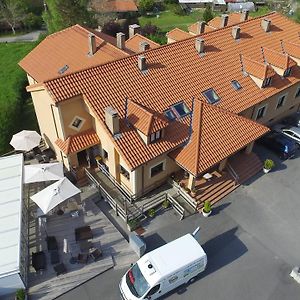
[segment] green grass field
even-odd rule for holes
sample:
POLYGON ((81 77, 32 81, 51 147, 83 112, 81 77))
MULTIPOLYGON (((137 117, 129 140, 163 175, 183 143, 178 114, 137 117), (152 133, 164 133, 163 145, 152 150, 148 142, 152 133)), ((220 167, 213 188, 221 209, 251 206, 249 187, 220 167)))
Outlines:
POLYGON ((266 14, 272 11, 268 6, 261 6, 257 8, 259 9, 258 10, 254 12, 250 12, 250 16, 254 17, 258 17, 266 14))
POLYGON ((139 18, 139 22, 141 26, 143 26, 150 23, 159 27, 163 32, 167 32, 177 27, 179 28, 187 31, 188 26, 192 24, 201 19, 202 19, 203 10, 197 10, 187 15, 181 16, 175 15, 173 12, 169 11, 164 11, 159 14, 159 19, 155 16, 143 16, 139 18))
POLYGON ((9 142, 12 134, 22 129, 36 129, 37 125, 34 112, 33 107, 29 99, 29 95, 25 90, 27 83, 27 79, 25 73, 17 64, 25 55, 33 49, 36 44, 34 43, 10 43, 4 44, 0 44, 0 125, 0 153, 4 153, 10 150, 9 142))

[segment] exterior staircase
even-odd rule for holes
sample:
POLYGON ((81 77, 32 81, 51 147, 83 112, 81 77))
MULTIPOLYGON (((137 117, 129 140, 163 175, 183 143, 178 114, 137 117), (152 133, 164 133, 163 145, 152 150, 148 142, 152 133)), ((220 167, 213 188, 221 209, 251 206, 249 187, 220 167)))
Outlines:
POLYGON ((248 154, 244 153, 238 153, 229 160, 230 165, 234 170, 238 176, 238 180, 239 184, 242 184, 255 175, 261 171, 263 167, 263 164, 259 158, 254 152, 248 154))

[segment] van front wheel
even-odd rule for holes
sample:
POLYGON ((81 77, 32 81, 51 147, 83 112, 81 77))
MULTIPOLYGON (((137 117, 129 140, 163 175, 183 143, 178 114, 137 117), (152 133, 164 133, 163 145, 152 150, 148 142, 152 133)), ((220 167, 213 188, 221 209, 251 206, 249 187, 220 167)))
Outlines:
POLYGON ((197 278, 196 276, 192 278, 188 281, 188 284, 191 284, 195 282, 197 278))

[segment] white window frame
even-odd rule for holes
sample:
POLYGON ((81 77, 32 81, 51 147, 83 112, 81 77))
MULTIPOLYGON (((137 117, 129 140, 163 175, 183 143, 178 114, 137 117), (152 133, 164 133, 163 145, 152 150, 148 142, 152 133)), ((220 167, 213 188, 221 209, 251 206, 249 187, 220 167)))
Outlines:
POLYGON ((277 109, 279 109, 284 106, 287 98, 287 94, 283 94, 279 96, 277 101, 276 108, 277 109), (282 105, 280 106, 278 106, 280 99, 281 99, 284 98, 283 101, 282 105))
POLYGON ((297 89, 297 90, 295 94, 295 99, 299 98, 300 96, 300 85, 297 89), (298 93, 298 97, 297 95, 298 93))
POLYGON ((292 68, 291 67, 287 68, 284 72, 284 76, 283 74, 284 77, 289 77, 291 74, 292 68))
POLYGON ((149 169, 149 177, 150 179, 153 178, 162 173, 166 170, 166 160, 162 160, 164 161, 161 161, 157 163, 151 167, 149 169), (153 176, 151 176, 151 170, 157 166, 161 164, 162 162, 163 166, 163 170, 159 173, 153 176))
POLYGON ((255 120, 258 120, 264 118, 266 114, 268 105, 266 104, 264 105, 259 107, 256 112, 256 116, 255 120), (260 109, 264 108, 265 108, 264 112, 262 117, 258 119, 258 116, 260 109))
POLYGON ((155 132, 150 135, 150 141, 151 143, 157 141, 155 140, 159 140, 161 138, 162 134, 162 130, 159 130, 155 132))
POLYGON ((69 126, 69 128, 74 129, 72 130, 80 131, 80 130, 84 124, 86 120, 84 118, 77 116, 75 116, 72 120, 69 126), (72 125, 75 121, 76 119, 80 119, 82 121, 80 125, 79 126, 79 127, 74 126, 72 125))
POLYGON ((263 87, 266 87, 271 85, 272 81, 272 77, 267 77, 267 78, 263 80, 263 87))

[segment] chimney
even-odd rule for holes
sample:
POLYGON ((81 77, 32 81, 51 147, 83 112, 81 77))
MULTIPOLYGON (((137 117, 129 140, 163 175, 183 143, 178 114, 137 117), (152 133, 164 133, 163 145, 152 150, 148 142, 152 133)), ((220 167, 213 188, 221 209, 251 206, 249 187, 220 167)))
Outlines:
POLYGON ((198 21, 197 24, 197 30, 196 34, 200 34, 204 33, 205 29, 205 27, 206 23, 202 21, 198 21))
POLYGON ((140 52, 141 50, 142 52, 150 49, 150 45, 146 42, 145 41, 141 41, 139 45, 140 52))
POLYGON ((139 56, 138 57, 138 67, 140 71, 146 71, 147 69, 146 63, 146 59, 145 56, 141 55, 139 56))
POLYGON ((263 19, 261 22, 261 26, 262 28, 265 32, 269 32, 270 30, 271 24, 271 20, 267 19, 263 19))
POLYGON ((87 53, 91 56, 95 54, 96 50, 96 44, 95 35, 91 33, 90 34, 89 32, 88 37, 89 53, 87 53))
POLYGON ((235 40, 241 39, 240 38, 240 28, 239 26, 236 26, 232 27, 232 35, 235 40))
POLYGON ((110 107, 106 107, 105 112, 105 122, 108 128, 112 134, 113 135, 115 135, 119 133, 119 119, 117 111, 113 108, 109 106, 110 107))
POLYGON ((197 39, 196 37, 195 43, 195 47, 196 49, 199 54, 203 54, 204 52, 204 39, 203 39, 199 37, 197 39))
POLYGON ((119 32, 116 34, 117 42, 117 47, 120 49, 124 49, 125 47, 125 34, 121 32, 119 32))
POLYGON ((133 25, 129 25, 129 38, 133 37, 136 33, 140 33, 140 26, 136 24, 131 24, 133 25))
POLYGON ((244 9, 241 14, 241 18, 240 21, 242 22, 248 20, 249 14, 249 10, 245 9, 244 9))
POLYGON ((220 28, 226 27, 228 23, 228 15, 227 14, 223 14, 222 13, 221 18, 220 28))

